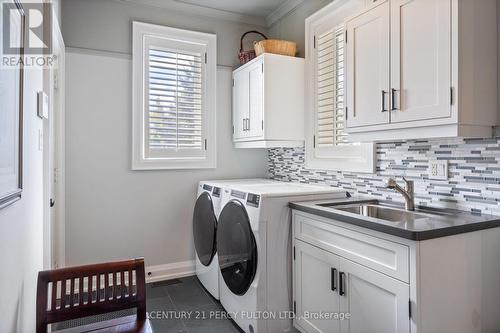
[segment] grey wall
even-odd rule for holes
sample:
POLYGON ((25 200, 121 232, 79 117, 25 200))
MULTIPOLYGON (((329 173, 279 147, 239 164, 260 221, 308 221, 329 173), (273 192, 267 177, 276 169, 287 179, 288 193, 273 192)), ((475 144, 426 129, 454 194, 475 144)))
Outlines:
POLYGON ((66 264, 77 264, 131 257, 144 256, 148 266, 182 262, 194 259, 191 224, 192 210, 196 196, 197 182, 203 179, 259 177, 267 175, 267 156, 265 150, 236 150, 231 147, 231 67, 218 67, 218 106, 217 111, 218 161, 217 170, 161 171, 131 171, 131 63, 130 56, 132 19, 177 27, 216 33, 218 37, 219 65, 235 64, 240 32, 253 27, 230 22, 184 16, 164 10, 99 0, 65 0, 63 4, 63 29, 66 45, 70 47, 67 57, 66 89, 66 136, 67 197, 66 224, 66 264), (113 52, 88 52, 78 48, 104 50, 113 52))
POLYGON ((323 7, 333 1, 331 0, 306 0, 299 6, 276 22, 269 28, 269 35, 274 38, 284 39, 296 42, 298 47, 298 56, 303 57, 305 56, 305 50, 304 46, 305 36, 305 19, 323 7))
POLYGON ((267 28, 206 17, 187 15, 183 13, 155 7, 141 6, 135 4, 109 0, 65 0, 62 4, 62 13, 63 19, 62 26, 64 39, 67 47, 77 47, 131 54, 132 27, 131 22, 134 20, 143 22, 217 34, 218 42, 218 65, 236 66, 238 62, 237 55, 241 35, 246 31, 256 29, 267 33, 267 28))

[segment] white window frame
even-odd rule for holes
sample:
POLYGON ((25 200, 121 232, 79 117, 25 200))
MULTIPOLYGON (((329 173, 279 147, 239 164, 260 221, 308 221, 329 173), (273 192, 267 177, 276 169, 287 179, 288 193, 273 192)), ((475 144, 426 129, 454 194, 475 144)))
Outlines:
POLYGON ((133 21, 133 87, 132 96, 133 100, 132 121, 132 170, 187 169, 207 169, 216 167, 216 35, 138 22, 133 21), (184 150, 153 157, 146 154, 147 141, 146 143, 145 129, 147 110, 145 106, 148 94, 145 74, 148 69, 146 62, 149 44, 166 49, 181 50, 187 52, 203 49, 205 53, 205 60, 202 71, 202 143, 205 147, 205 152, 195 151, 188 153, 184 150), (192 47, 184 47, 189 43, 192 47))
MULTIPOLYGON (((317 128, 316 123, 317 97, 316 60, 315 37, 343 25, 346 18, 354 14, 365 7, 365 0, 337 0, 322 9, 306 19, 305 27, 306 31, 306 82, 314 82, 306 86, 306 129, 305 156, 306 168, 313 169, 360 172, 371 173, 375 172, 375 160, 376 156, 374 143, 354 143, 346 145, 342 145, 326 148, 321 148, 315 147, 315 140, 317 128)), ((348 66, 348 59, 345 57, 345 66, 348 66)), ((346 82, 344 87, 347 88, 346 82)))

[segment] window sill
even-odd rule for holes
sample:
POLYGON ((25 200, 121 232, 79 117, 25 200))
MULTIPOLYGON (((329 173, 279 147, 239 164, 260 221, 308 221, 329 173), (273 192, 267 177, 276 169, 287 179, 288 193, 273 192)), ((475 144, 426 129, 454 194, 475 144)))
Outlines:
POLYGON ((181 170, 204 169, 216 169, 216 164, 215 160, 207 160, 205 159, 201 160, 179 159, 153 159, 151 160, 146 160, 132 161, 132 170, 135 171, 160 170, 181 170))
POLYGON ((356 146, 346 146, 333 148, 331 152, 332 156, 318 158, 320 157, 314 156, 315 150, 310 146, 306 148, 305 165, 307 169, 319 170, 338 171, 368 173, 375 173, 376 163, 376 158, 375 145, 372 143, 364 143, 356 146))

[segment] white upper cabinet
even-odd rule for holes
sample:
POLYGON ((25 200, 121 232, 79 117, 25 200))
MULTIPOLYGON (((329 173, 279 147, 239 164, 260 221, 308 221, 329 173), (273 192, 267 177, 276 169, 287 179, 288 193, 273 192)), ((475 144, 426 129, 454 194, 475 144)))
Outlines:
POLYGON ((249 80, 249 114, 247 124, 247 138, 261 138, 264 134, 263 113, 264 109, 263 100, 264 95, 263 64, 262 62, 258 62, 248 69, 249 80))
POLYGON ((233 74, 233 133, 233 138, 236 140, 244 139, 247 133, 246 130, 246 122, 249 117, 250 100, 249 91, 249 82, 248 73, 241 71, 233 74))
POLYGON ((471 1, 467 0, 388 0, 374 2, 360 13, 347 19, 347 79, 348 83, 347 98, 347 132, 353 139, 364 141, 445 137, 487 137, 492 135, 493 126, 497 124, 497 33, 496 0, 471 1))
POLYGON ((346 26, 349 40, 346 45, 348 64, 347 79, 348 83, 347 96, 347 104, 348 116, 347 123, 348 127, 355 127, 389 123, 388 94, 390 88, 389 71, 390 67, 389 56, 390 51, 389 42, 390 25, 389 2, 385 2, 371 10, 366 12, 349 21, 346 26))
POLYGON ((391 112, 391 122, 395 123, 429 119, 451 117, 451 16, 451 1, 421 0, 392 0, 391 7, 392 58, 391 63, 391 112), (425 17, 425 24, 421 23, 425 17))
POLYGON ((264 54, 233 71, 233 142, 237 148, 303 147, 304 143, 304 59, 270 54, 264 54))

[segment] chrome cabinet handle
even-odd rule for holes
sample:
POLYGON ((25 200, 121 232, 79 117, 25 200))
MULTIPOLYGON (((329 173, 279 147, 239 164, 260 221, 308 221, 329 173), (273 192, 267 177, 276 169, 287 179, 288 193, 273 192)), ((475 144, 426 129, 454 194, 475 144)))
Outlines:
POLYGON ((247 118, 247 131, 250 131, 250 120, 251 119, 247 118))
POLYGON ((343 272, 339 272, 339 294, 340 296, 344 296, 345 294, 345 273, 343 272))
POLYGON ((395 95, 397 91, 396 89, 392 88, 391 91, 391 111, 395 111, 399 109, 396 106, 395 95))
POLYGON ((337 281, 336 283, 337 269, 335 268, 331 268, 331 289, 332 291, 336 291, 337 289, 337 281))
POLYGON ((382 108, 381 112, 387 112, 385 100, 386 91, 382 90, 381 92, 382 104, 382 108))

